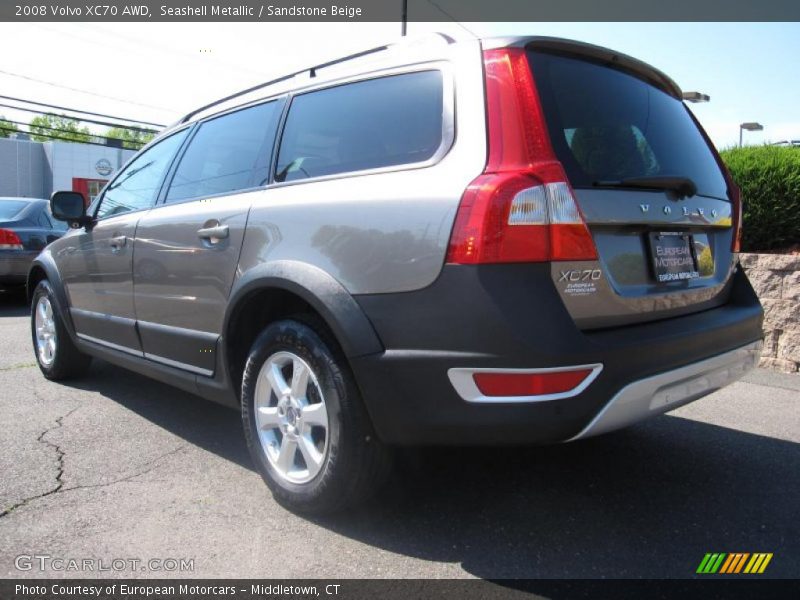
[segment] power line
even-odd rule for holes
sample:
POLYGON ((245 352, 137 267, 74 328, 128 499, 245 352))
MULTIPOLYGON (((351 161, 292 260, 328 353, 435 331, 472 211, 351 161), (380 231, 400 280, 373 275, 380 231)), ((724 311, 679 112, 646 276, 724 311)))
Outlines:
MULTIPOLYGON (((250 75, 263 76, 263 71, 244 68, 238 63, 221 59, 213 55, 203 57, 204 67, 209 59, 215 63, 212 67, 228 71, 233 70, 250 75)), ((180 58, 186 62, 198 64, 198 56, 154 41, 148 40, 147 48, 157 50, 159 54, 168 53, 180 58)), ((125 35, 118 31, 113 31, 105 27, 82 22, 81 27, 98 32, 114 40, 126 40, 138 46, 141 46, 141 38, 125 35)), ((84 42, 95 44, 105 48, 110 45, 106 42, 101 42, 92 38, 85 38, 69 34, 84 42)), ((115 44, 114 46, 126 52, 131 51, 124 46, 115 44)), ((62 30, 50 29, 65 34, 62 30)), ((46 29, 38 24, 39 28, 46 29)))
POLYGON ((105 126, 138 131, 145 133, 158 133, 158 130, 143 128, 104 121, 95 120, 86 118, 71 117, 68 115, 55 115, 55 113, 37 110, 0 103, 0 107, 41 115, 48 115, 63 116, 77 121, 90 123, 105 126))
POLYGON ((8 76, 22 79, 50 86, 97 97, 103 98, 138 106, 169 112, 175 112, 174 110, 162 107, 132 101, 75 88, 61 84, 51 82, 20 74, 0 69, 0 73, 8 76))
POLYGON ((0 95, 0 98, 48 108, 94 116, 128 121, 139 124, 150 125, 162 128, 167 126, 163 124, 154 123, 141 120, 115 116, 70 108, 34 101, 8 96, 0 95))
MULTIPOLYGON (((108 148, 111 147, 104 144, 98 142, 84 141, 77 141, 73 139, 61 136, 57 136, 48 134, 35 134, 35 135, 49 139, 54 140, 58 140, 76 143, 80 143, 100 146, 108 148)), ((18 130, 0 126, 0 131, 4 131, 12 133, 26 133, 24 132, 19 132, 18 130)))
MULTIPOLYGON (((140 148, 147 142, 140 142, 132 140, 124 140, 120 138, 110 137, 91 133, 77 132, 40 125, 32 125, 17 121, 4 118, 0 118, 1 121, 27 127, 29 131, 18 131, 18 133, 25 133, 30 135, 39 136, 38 130, 42 129, 59 133, 68 133, 100 139, 107 141, 113 140, 125 144, 134 144, 140 148), (30 130, 36 128, 36 132, 30 130)), ((80 140, 73 140, 79 143, 80 140)))
POLYGON ((429 4, 435 8, 440 12, 447 17, 454 23, 460 27, 475 38, 480 38, 475 33, 460 22, 455 19, 452 15, 439 5, 436 1, 432 0, 426 0, 429 4))

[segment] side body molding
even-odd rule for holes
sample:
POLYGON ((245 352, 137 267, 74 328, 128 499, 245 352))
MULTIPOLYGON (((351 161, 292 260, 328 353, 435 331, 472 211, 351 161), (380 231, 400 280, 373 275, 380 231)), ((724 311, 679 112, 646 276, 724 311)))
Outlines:
POLYGON ((322 269, 300 261, 283 260, 262 264, 249 269, 234 284, 226 312, 223 331, 227 332, 232 320, 249 295, 265 289, 280 289, 294 294, 303 299, 321 315, 333 332, 347 357, 355 357, 378 353, 384 350, 383 346, 371 323, 353 297, 342 284, 322 269))
MULTIPOLYGON (((199 395, 207 399, 232 407, 238 407, 238 394, 231 380, 226 358, 232 340, 228 340, 227 332, 238 311, 253 294, 266 290, 284 290, 300 297, 319 313, 333 332, 348 358, 352 358, 381 353, 384 349, 371 323, 349 292, 334 278, 319 268, 298 261, 278 261, 253 267, 235 282, 230 295, 217 357, 217 365, 214 377, 204 377, 123 353, 109 348, 89 343, 77 338, 71 318, 66 290, 53 257, 45 250, 33 263, 31 272, 37 267, 43 270, 54 291, 58 310, 64 317, 67 329, 77 347, 87 353, 147 376, 199 395)), ((28 294, 32 293, 32 280, 29 273, 28 294)))

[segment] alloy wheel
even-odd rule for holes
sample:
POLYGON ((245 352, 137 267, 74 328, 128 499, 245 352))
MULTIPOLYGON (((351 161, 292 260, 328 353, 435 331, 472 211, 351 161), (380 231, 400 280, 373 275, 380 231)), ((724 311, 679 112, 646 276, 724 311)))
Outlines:
POLYGON ((57 347, 57 337, 54 313, 52 305, 50 301, 46 296, 41 296, 37 302, 35 309, 35 323, 36 341, 38 357, 43 366, 48 367, 52 364, 55 358, 57 347))
POLYGON ((318 474, 324 464, 329 444, 329 422, 326 404, 316 374, 306 361, 291 352, 281 351, 270 356, 261 367, 255 386, 255 412, 257 431, 262 448, 270 464, 280 477, 292 483, 300 484, 309 482, 318 474))

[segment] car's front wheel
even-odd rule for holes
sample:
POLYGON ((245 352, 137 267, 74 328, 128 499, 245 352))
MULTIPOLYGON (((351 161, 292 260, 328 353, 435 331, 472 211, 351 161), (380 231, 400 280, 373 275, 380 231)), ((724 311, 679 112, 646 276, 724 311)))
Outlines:
POLYGON ((376 489, 390 468, 389 452, 376 438, 359 393, 345 360, 335 343, 321 329, 296 320, 284 320, 269 325, 254 342, 245 367, 242 389, 242 417, 249 450, 257 469, 279 502, 292 510, 318 514, 340 510, 361 501, 376 489))
POLYGON ((73 343, 65 327, 62 315, 59 313, 52 288, 47 280, 41 280, 33 292, 31 308, 31 329, 33 345, 38 366, 46 378, 52 380, 61 380, 84 375, 91 363, 91 358, 78 350, 73 343))

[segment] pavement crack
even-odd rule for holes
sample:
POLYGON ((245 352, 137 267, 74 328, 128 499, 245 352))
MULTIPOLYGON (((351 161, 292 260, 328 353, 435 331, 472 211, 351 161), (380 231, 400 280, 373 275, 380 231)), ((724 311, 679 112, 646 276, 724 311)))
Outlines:
POLYGON ((177 453, 187 447, 183 444, 143 464, 144 468, 132 474, 112 481, 96 484, 92 484, 78 485, 57 490, 64 493, 76 490, 102 488, 112 486, 120 483, 124 483, 146 474, 154 470, 160 466, 161 461, 177 453))
POLYGON ((57 474, 55 480, 55 486, 43 493, 28 497, 4 509, 0 513, 0 518, 3 518, 15 510, 25 506, 31 502, 51 495, 60 491, 63 487, 64 483, 62 479, 64 474, 64 460, 65 452, 60 446, 46 439, 47 434, 62 427, 64 421, 81 407, 76 407, 65 414, 59 417, 55 421, 55 425, 46 429, 38 436, 36 441, 46 445, 54 450, 56 454, 57 464, 57 474))
POLYGON ((0 514, 0 518, 39 499, 59 493, 64 493, 77 490, 108 487, 121 483, 129 482, 158 468, 163 460, 183 450, 187 445, 183 444, 148 461, 136 472, 121 478, 104 483, 79 485, 64 487, 63 477, 65 472, 64 463, 65 451, 57 444, 44 438, 47 434, 63 426, 63 421, 81 407, 77 407, 55 420, 55 425, 43 431, 37 438, 37 442, 42 443, 54 449, 56 453, 58 470, 55 481, 55 486, 45 492, 24 499, 3 510, 0 514))

